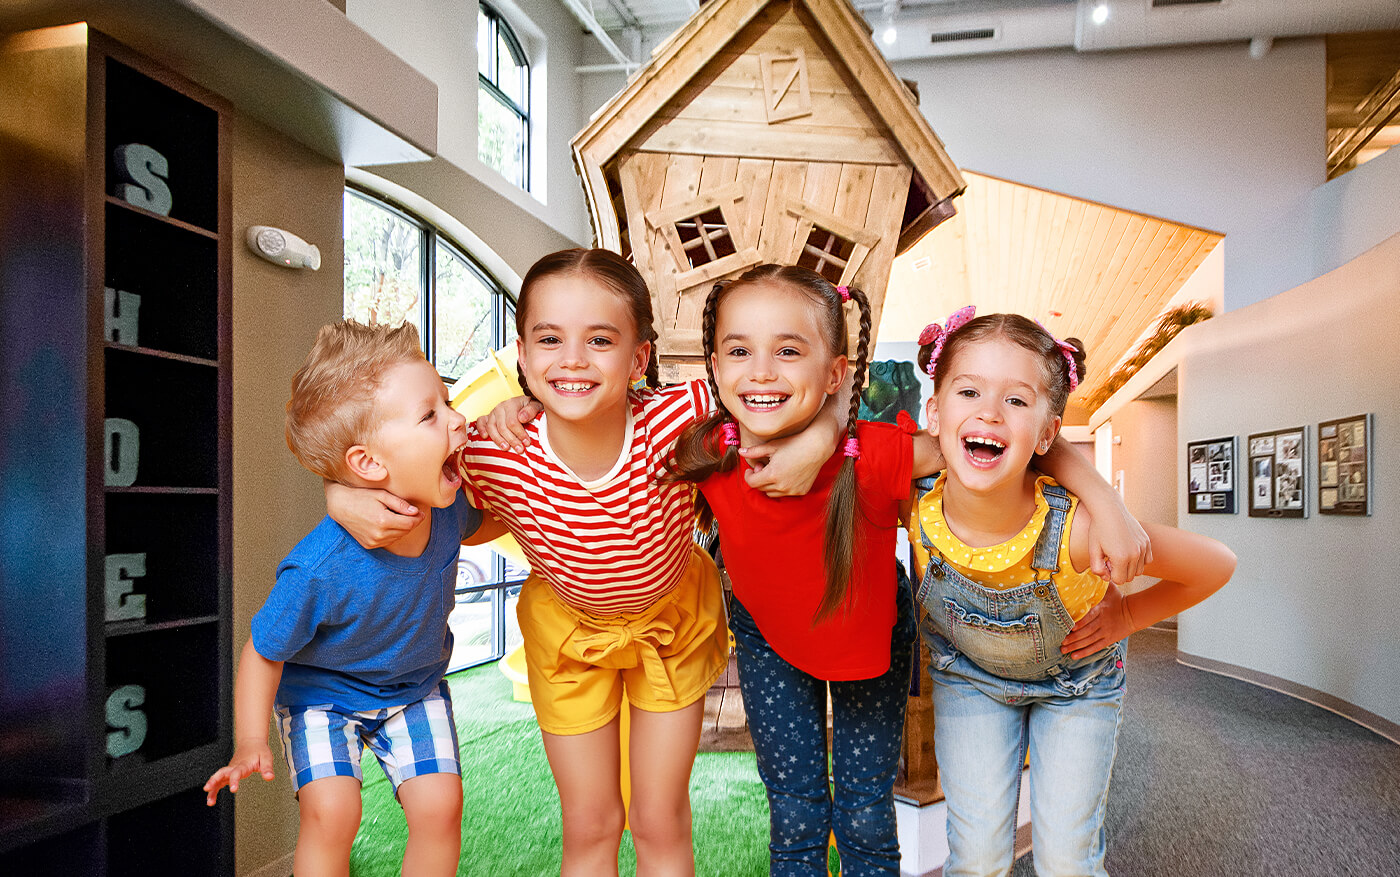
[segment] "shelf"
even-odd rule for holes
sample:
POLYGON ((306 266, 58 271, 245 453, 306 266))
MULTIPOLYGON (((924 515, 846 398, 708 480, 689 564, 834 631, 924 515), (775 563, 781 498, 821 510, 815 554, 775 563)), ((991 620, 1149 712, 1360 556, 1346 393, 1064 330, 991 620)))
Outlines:
POLYGON ((218 371, 199 364, 143 356, 118 346, 105 348, 105 418, 135 424, 135 436, 124 423, 117 438, 107 442, 105 465, 111 474, 106 480, 112 487, 218 487, 218 371))
POLYGON ((164 179, 158 173, 145 172, 147 179, 160 179, 158 184, 170 194, 169 218, 213 233, 217 238, 219 197, 218 114, 214 109, 136 71, 113 58, 106 59, 106 111, 105 194, 118 195, 118 187, 130 182, 119 173, 115 150, 123 145, 140 145, 156 151, 165 161, 164 179))
POLYGON ((107 877, 144 877, 161 874, 199 874, 208 862, 217 861, 222 847, 226 844, 221 825, 225 818, 225 810, 231 808, 230 796, 221 796, 221 802, 213 808, 206 806, 203 790, 196 788, 111 816, 107 824, 107 877))
POLYGON ((122 344, 108 341, 104 345, 104 349, 115 349, 151 357, 165 359, 216 368, 220 365, 216 360, 186 355, 145 347, 122 344))
POLYGON ((134 614, 117 612, 118 619, 107 623, 104 631, 108 637, 147 630, 168 623, 199 623, 217 619, 219 586, 222 579, 218 553, 218 495, 213 489, 181 493, 173 489, 124 489, 108 489, 105 499, 105 532, 104 553, 113 569, 111 576, 132 579, 129 592, 142 598, 141 616, 128 621, 120 616, 134 614))
POLYGON ((139 216, 150 219, 156 222, 167 224, 177 229, 199 235, 217 241, 219 237, 217 232, 159 213, 131 203, 115 195, 107 194, 104 199, 106 204, 119 209, 129 211, 139 216))
POLYGON ((105 635, 110 638, 122 636, 135 635, 219 622, 219 616, 215 615, 205 616, 151 623, 136 621, 119 621, 106 623, 104 629, 105 635))
POLYGON ((117 757, 106 756, 110 774, 155 762, 219 741, 220 692, 218 688, 220 656, 228 648, 219 635, 219 623, 210 623, 153 630, 106 639, 106 678, 104 702, 110 731, 127 730, 135 750, 117 757), (138 711, 143 721, 134 726, 125 718, 127 710, 138 711), (127 692, 136 692, 135 701, 127 698, 127 692))
POLYGON ((105 207, 105 253, 104 286, 114 291, 115 303, 106 305, 116 316, 111 321, 119 329, 115 339, 109 329, 102 336, 125 347, 137 347, 213 361, 218 359, 219 262, 217 241, 196 230, 186 229, 146 211, 135 210, 108 199, 105 207))

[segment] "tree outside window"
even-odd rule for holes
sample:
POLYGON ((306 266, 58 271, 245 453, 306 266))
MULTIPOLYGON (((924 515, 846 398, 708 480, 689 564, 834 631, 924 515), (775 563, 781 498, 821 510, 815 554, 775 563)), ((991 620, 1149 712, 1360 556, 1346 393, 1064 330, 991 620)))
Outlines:
POLYGON ((345 316, 357 320, 395 325, 407 321, 418 327, 426 355, 446 381, 455 380, 514 337, 513 311, 502 287, 464 252, 427 223, 367 193, 347 188, 344 196, 345 316))

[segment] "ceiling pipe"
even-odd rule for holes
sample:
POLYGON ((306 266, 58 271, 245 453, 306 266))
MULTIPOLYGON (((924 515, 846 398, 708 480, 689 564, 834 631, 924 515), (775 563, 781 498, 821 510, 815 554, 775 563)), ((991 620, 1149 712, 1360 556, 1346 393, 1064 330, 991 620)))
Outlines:
POLYGON ((617 45, 597 21, 592 12, 581 0, 561 0, 564 4, 573 14, 580 24, 596 38, 602 46, 623 68, 629 74, 640 66, 639 62, 634 60, 617 45))
MULTIPOLYGON (((918 5, 906 0, 894 43, 879 46, 890 61, 1064 48, 1091 51, 1227 42, 1250 42, 1252 57, 1264 57, 1278 38, 1400 28, 1400 4, 1392 0, 1330 0, 1308 4, 1294 0, 1233 0, 1152 7, 1151 0, 1076 0, 1072 2, 1013 3, 995 2, 918 5), (1096 24, 1095 9, 1105 10, 1096 24)), ((879 25, 879 4, 861 3, 872 25, 879 25)))

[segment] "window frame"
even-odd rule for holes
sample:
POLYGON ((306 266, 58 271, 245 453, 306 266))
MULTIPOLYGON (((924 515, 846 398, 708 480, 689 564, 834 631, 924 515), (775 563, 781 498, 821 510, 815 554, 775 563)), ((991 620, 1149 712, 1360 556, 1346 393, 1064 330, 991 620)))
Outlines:
MULTIPOLYGON (((521 146, 521 180, 517 183, 524 191, 531 192, 531 141, 533 126, 531 117, 532 71, 529 58, 508 19, 490 3, 480 2, 479 9, 488 26, 485 42, 488 54, 488 68, 492 73, 491 79, 480 72, 480 59, 478 59, 478 83, 480 88, 486 90, 489 96, 518 117, 522 125, 523 135, 521 146), (523 106, 515 102, 500 86, 500 58, 498 49, 502 38, 506 43, 516 67, 522 71, 523 106)), ((478 137, 480 137, 480 126, 478 122, 478 137)))
MULTIPOLYGON (((389 212, 418 229, 420 236, 420 252, 419 281, 422 292, 418 306, 420 338, 425 357, 437 368, 437 286, 436 267, 438 246, 444 246, 448 252, 461 258, 472 272, 490 292, 493 297, 491 351, 499 350, 506 342, 508 334, 513 330, 516 299, 463 245, 411 210, 372 189, 346 181, 344 188, 346 192, 389 212)), ((462 376, 448 376, 439 371, 439 377, 449 386, 462 376)))

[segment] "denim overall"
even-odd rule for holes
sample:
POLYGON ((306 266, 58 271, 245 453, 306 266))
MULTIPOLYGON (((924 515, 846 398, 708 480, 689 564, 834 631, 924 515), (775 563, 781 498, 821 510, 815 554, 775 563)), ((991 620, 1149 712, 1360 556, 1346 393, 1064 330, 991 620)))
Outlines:
POLYGON ((1028 751, 1032 753, 1030 795, 1035 870, 1038 875, 1104 875, 1104 814, 1122 706, 1124 641, 1077 661, 1060 652, 1061 643, 1074 625, 1052 578, 1057 570, 1071 502, 1062 486, 1046 484, 1043 489, 1048 512, 1031 557, 1036 579, 1025 585, 1001 591, 985 587, 952 569, 919 526, 929 560, 915 597, 928 612, 920 626, 931 653, 936 746, 942 783, 947 796, 949 857, 943 872, 946 877, 1006 875, 1014 863, 1014 841, 1021 772, 1028 751))

